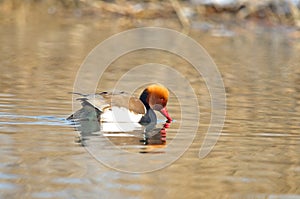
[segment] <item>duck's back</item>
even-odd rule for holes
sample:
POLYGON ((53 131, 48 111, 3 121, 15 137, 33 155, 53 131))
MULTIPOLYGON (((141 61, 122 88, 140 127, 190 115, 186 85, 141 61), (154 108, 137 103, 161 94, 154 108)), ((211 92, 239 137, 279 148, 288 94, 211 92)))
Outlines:
POLYGON ((82 102, 82 108, 67 118, 67 119, 71 119, 76 121, 85 120, 95 120, 107 122, 118 122, 118 120, 122 120, 119 122, 124 122, 124 121, 128 122, 132 121, 133 122, 138 122, 141 118, 146 112, 144 105, 138 98, 130 96, 126 93, 122 92, 103 92, 95 94, 89 94, 87 95, 79 93, 74 93, 81 96, 78 100, 82 102))

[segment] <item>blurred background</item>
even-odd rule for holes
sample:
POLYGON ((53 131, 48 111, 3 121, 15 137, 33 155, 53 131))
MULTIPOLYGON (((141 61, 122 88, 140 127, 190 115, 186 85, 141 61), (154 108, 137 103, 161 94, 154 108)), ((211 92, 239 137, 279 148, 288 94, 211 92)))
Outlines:
MULTIPOLYGON (((300 1, 296 0, 164 0, 127 1, 121 0, 0 0, 0 191, 0 198, 258 198, 300 198, 300 127, 299 123, 300 111, 300 1), (193 144, 177 161, 165 168, 154 172, 143 174, 132 174, 117 171, 98 162, 76 141, 77 134, 69 123, 64 119, 72 113, 72 91, 77 72, 88 53, 101 42, 115 34, 128 29, 148 26, 163 27, 173 29, 188 35, 204 47, 217 65, 224 82, 227 98, 227 106, 226 119, 221 136, 212 151, 203 159, 198 159, 198 152, 210 124, 211 110, 210 94, 203 79, 187 61, 171 53, 147 49, 137 52, 132 52, 119 58, 108 67, 99 82, 99 91, 110 89, 123 74, 135 66, 147 63, 158 63, 173 67, 189 80, 196 94, 200 111, 199 127, 193 144)), ((175 136, 181 122, 181 111, 190 104, 180 105, 175 95, 171 93, 168 108, 175 120, 167 131, 166 144, 143 145, 138 138, 123 139, 114 138, 113 143, 135 153, 154 154, 157 148, 163 151, 175 136)), ((185 93, 187 91, 175 82, 179 92, 185 93)), ((136 164, 152 164, 142 161, 136 164)), ((123 161, 113 156, 112 160, 123 161)), ((173 79, 166 74, 166 78, 173 79)))

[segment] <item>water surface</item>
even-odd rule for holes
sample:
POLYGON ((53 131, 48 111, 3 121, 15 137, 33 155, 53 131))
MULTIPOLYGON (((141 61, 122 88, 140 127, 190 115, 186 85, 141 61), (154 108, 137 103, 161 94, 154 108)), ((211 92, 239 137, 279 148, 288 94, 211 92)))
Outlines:
MULTIPOLYGON (((1 22, 0 37, 1 46, 0 51, 0 147, 0 198, 183 198, 300 198, 300 136, 299 132, 300 92, 300 60, 299 55, 300 41, 290 36, 289 30, 280 28, 235 30, 234 35, 217 37, 209 32, 205 33, 195 29, 189 35, 205 47, 217 64, 224 81, 227 97, 227 109, 225 125, 221 136, 211 153, 203 159, 198 159, 198 152, 210 122, 210 96, 203 80, 185 60, 168 53, 155 52, 151 50, 129 54, 115 61, 106 71, 106 75, 99 83, 99 90, 109 89, 131 64, 149 63, 154 57, 162 64, 174 66, 182 74, 187 77, 194 88, 199 101, 200 121, 195 140, 189 149, 176 162, 161 170, 144 174, 133 174, 121 172, 105 166, 93 158, 76 140, 77 134, 69 123, 65 119, 72 111, 72 96, 68 93, 72 90, 77 71, 84 58, 97 44, 113 34, 126 29, 103 19, 86 20, 78 18, 62 18, 49 16, 39 19, 28 14, 27 21, 14 19, 1 22)), ((180 124, 181 114, 176 96, 172 95, 169 104, 169 111, 176 120, 167 131, 167 144, 172 141, 180 124)), ((174 21, 163 26, 180 30, 174 21)), ((135 139, 129 146, 141 147, 140 143, 135 139)), ((186 92, 178 84, 178 92, 186 92)), ((135 164, 151 164, 151 162, 138 162, 135 164)), ((117 143, 123 145, 123 141, 113 140, 117 143)))

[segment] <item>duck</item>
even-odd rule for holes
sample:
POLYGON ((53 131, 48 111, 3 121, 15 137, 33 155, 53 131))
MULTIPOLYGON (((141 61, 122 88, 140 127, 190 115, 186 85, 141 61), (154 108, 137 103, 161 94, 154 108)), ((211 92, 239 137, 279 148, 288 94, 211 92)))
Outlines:
POLYGON ((77 100, 81 102, 81 108, 71 115, 66 119, 80 124, 81 128, 78 130, 90 132, 100 130, 104 132, 131 131, 134 129, 144 126, 155 126, 157 122, 157 117, 155 111, 160 112, 166 119, 166 123, 171 123, 172 119, 166 107, 169 99, 169 91, 165 86, 158 84, 151 84, 144 89, 138 98, 122 91, 118 92, 106 92, 106 91, 94 94, 72 93, 80 96, 77 100), (97 121, 99 125, 89 125, 93 121, 97 121))

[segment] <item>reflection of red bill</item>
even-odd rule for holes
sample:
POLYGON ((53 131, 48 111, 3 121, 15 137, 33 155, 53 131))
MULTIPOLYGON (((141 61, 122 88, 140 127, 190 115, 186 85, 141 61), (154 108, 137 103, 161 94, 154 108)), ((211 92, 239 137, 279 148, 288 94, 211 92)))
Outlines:
POLYGON ((161 108, 160 113, 163 115, 167 118, 168 122, 171 122, 172 120, 172 119, 169 114, 166 108, 166 107, 162 109, 161 108))
POLYGON ((164 128, 169 128, 170 126, 171 121, 167 121, 164 125, 164 128))
POLYGON ((166 135, 166 131, 163 127, 160 131, 161 135, 164 136, 166 135))

